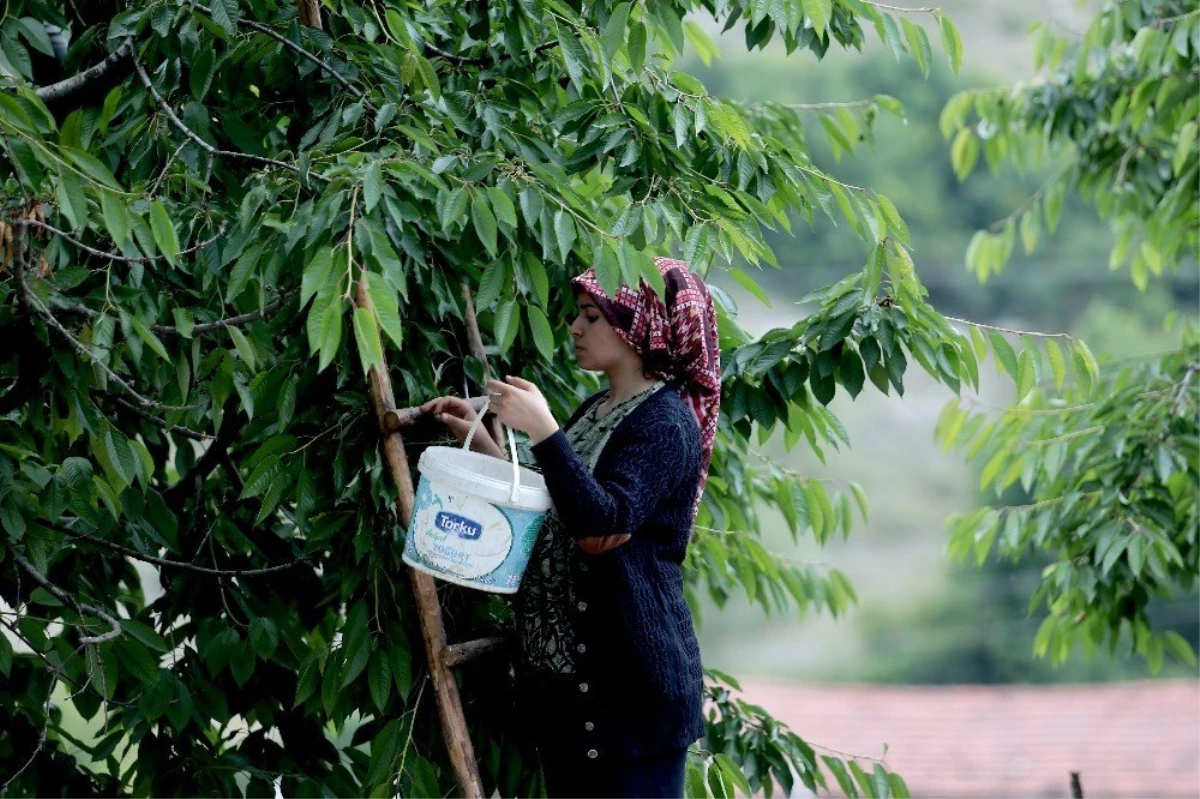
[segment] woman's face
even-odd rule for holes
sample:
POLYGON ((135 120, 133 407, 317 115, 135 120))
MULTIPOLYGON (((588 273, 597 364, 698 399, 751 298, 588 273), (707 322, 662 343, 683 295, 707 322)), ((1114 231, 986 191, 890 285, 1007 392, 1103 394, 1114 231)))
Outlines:
POLYGON ((577 294, 577 305, 578 313, 571 325, 570 332, 574 342, 576 358, 581 368, 592 371, 610 371, 624 367, 639 359, 635 351, 621 339, 587 292, 581 290, 577 294))

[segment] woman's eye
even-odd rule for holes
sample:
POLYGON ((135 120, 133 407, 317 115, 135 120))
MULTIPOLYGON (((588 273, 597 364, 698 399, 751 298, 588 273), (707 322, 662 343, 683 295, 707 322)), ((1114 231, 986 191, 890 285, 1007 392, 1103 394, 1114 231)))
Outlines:
POLYGON ((599 320, 597 316, 588 316, 586 317, 585 317, 589 323, 594 323, 599 320))

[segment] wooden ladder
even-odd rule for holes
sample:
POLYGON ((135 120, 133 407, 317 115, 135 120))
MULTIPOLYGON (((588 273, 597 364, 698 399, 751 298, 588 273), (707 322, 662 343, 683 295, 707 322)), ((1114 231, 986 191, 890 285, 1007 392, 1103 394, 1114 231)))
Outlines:
MULTIPOLYGON (((409 572, 419 614, 427 661, 435 692, 443 733, 462 796, 468 799, 482 799, 484 795, 472 744, 468 733, 460 695, 452 668, 503 646, 504 640, 498 637, 485 638, 458 644, 448 643, 435 581, 431 575, 409 567, 409 572)), ((369 392, 383 440, 383 449, 397 493, 397 514, 401 525, 407 530, 414 506, 414 489, 400 428, 412 421, 414 413, 397 410, 385 359, 382 368, 372 367, 369 376, 369 392)), ((487 367, 469 288, 463 285, 469 342, 474 355, 487 367)), ((372 311, 372 306, 364 278, 359 283, 355 301, 357 306, 372 311)))
MULTIPOLYGON (((428 665, 435 691, 443 733, 462 796, 468 799, 483 799, 483 789, 467 728, 457 684, 451 669, 503 645, 502 638, 488 638, 452 645, 448 643, 435 583, 431 576, 410 567, 409 571, 418 609, 428 665)), ((408 529, 414 503, 413 484, 399 429, 413 420, 413 414, 398 414, 385 358, 381 367, 372 367, 369 376, 370 396, 383 440, 384 453, 397 491, 397 514, 401 525, 408 529)), ((473 352, 487 367, 469 288, 464 284, 469 344, 473 352)), ((319 0, 295 0, 302 26, 323 29, 319 0)), ((373 312, 364 275, 359 281, 355 305, 373 312)), ((497 442, 502 440, 492 425, 497 442)))

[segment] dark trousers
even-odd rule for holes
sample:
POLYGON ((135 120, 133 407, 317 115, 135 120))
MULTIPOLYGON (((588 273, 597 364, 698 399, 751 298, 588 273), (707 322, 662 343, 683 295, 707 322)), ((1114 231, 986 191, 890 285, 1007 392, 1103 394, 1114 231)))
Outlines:
POLYGON ((682 799, 683 795, 687 749, 683 748, 652 757, 630 760, 590 759, 576 747, 563 751, 551 745, 539 747, 548 794, 551 799, 581 799, 593 797, 609 797, 613 799, 682 799))

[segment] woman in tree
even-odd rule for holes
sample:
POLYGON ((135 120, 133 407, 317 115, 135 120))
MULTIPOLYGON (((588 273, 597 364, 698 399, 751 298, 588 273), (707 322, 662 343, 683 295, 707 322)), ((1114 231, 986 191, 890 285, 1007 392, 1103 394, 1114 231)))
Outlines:
MULTIPOLYGON (((514 603, 521 647, 518 673, 524 714, 540 753, 549 796, 682 797, 687 748, 703 734, 701 663, 690 612, 683 595, 682 562, 706 479, 717 425, 721 377, 715 310, 706 284, 679 260, 655 259, 666 286, 663 299, 644 283, 606 296, 591 270, 574 279, 578 311, 570 330, 579 366, 607 374, 609 387, 584 401, 561 429, 536 385, 516 377, 488 383, 491 406, 502 423, 528 435, 554 504, 544 524, 514 603)), ((465 400, 445 396, 423 405, 463 441, 476 414, 465 400)), ((479 434, 474 449, 505 458, 501 445, 479 434)))

